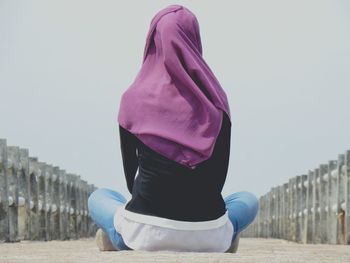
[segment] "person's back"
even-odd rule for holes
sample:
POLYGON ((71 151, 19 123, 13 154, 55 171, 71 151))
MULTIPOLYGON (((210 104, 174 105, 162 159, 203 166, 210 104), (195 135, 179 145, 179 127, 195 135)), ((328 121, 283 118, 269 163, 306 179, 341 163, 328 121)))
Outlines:
POLYGON ((143 143, 135 136, 120 126, 120 138, 123 161, 125 169, 124 170, 129 190, 132 194, 132 198, 126 205, 127 210, 144 214, 158 216, 175 220, 192 221, 199 221, 214 220, 226 213, 225 205, 221 192, 226 178, 229 162, 231 125, 228 116, 223 113, 223 120, 221 130, 218 137, 211 157, 196 167, 196 169, 191 169, 175 162, 161 155, 143 143), (139 169, 137 177, 134 182, 135 172, 137 168, 139 169))
POLYGON ((114 219, 116 230, 121 234, 126 245, 136 250, 163 250, 188 251, 225 252, 231 244, 233 228, 226 213, 225 203, 222 197, 221 193, 226 177, 229 160, 231 125, 228 117, 224 113, 221 129, 216 141, 211 157, 193 169, 181 165, 151 149, 130 132, 120 126, 120 140, 125 174, 129 190, 132 194, 131 200, 123 207, 118 210, 114 219), (137 167, 139 171, 135 180, 134 179, 137 167), (135 235, 135 228, 140 234, 135 235), (155 237, 153 233, 159 233, 155 237), (203 240, 202 244, 197 242, 203 240), (172 246, 168 247, 169 242, 172 246), (183 222, 186 222, 185 228, 183 222))

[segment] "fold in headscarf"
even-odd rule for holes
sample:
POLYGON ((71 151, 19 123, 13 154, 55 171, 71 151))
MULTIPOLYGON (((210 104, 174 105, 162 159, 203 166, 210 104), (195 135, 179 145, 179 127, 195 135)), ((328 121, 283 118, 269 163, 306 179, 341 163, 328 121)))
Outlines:
POLYGON ((118 116, 118 123, 134 135, 146 145, 155 151, 168 158, 189 168, 194 169, 199 164, 209 158, 213 151, 217 137, 220 131, 224 112, 231 118, 227 96, 211 70, 202 57, 202 48, 198 22, 194 14, 186 8, 180 5, 171 5, 157 13, 152 19, 145 46, 142 66, 131 86, 122 95, 118 116))

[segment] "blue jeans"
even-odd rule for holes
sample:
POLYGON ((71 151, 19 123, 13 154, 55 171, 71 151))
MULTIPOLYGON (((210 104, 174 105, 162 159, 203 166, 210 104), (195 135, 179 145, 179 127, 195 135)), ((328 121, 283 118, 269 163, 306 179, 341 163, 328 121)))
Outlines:
MULTIPOLYGON (((131 250, 124 242, 121 235, 115 230, 113 221, 115 212, 119 206, 126 203, 127 201, 120 193, 106 188, 101 188, 94 191, 88 198, 88 207, 90 216, 97 226, 103 230, 108 236, 114 247, 118 250, 131 250)), ((234 227, 234 233, 232 239, 233 242, 239 232, 245 229, 255 218, 259 208, 259 202, 255 195, 246 191, 241 191, 230 195, 225 198, 224 199, 230 220, 234 227)))

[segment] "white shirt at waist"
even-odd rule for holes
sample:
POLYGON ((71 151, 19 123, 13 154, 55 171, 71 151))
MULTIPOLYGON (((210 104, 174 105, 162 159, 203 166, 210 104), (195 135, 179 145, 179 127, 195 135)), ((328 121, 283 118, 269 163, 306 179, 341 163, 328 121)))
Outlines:
POLYGON ((228 217, 227 211, 222 217, 209 221, 193 222, 173 220, 154 216, 140 214, 126 210, 125 205, 121 205, 117 210, 114 216, 114 226, 117 232, 121 234, 126 245, 132 249, 136 250, 157 251, 165 250, 170 251, 207 252, 224 252, 230 247, 234 231, 233 226, 228 217))

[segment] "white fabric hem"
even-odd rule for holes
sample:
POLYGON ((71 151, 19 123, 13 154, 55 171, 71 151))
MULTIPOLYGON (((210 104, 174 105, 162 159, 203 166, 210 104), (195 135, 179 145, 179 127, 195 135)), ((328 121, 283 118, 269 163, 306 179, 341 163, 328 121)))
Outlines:
POLYGON ((119 207, 114 215, 114 226, 116 230, 123 238, 125 244, 130 248, 134 250, 149 251, 195 252, 226 252, 231 245, 232 239, 234 232, 234 227, 228 217, 227 213, 219 218, 211 221, 205 221, 193 222, 173 220, 152 216, 139 214, 125 210, 125 205, 119 207))
POLYGON ((224 215, 214 220, 193 222, 191 221, 183 221, 175 220, 159 217, 141 214, 132 212, 125 209, 125 204, 120 206, 114 215, 118 214, 130 220, 140 223, 157 226, 167 228, 178 230, 205 230, 214 229, 222 226, 226 224, 229 219, 227 210, 224 215))

